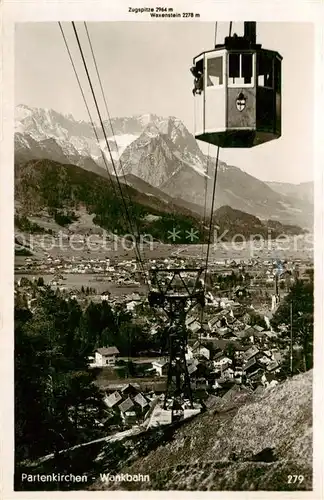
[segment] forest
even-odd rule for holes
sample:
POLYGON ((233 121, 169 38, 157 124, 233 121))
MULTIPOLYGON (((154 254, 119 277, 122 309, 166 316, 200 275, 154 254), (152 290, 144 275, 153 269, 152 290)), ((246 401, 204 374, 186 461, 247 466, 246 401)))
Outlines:
POLYGON ((37 298, 37 306, 33 313, 25 306, 23 298, 16 299, 15 316, 15 403, 16 461, 35 458, 57 449, 61 449, 100 436, 104 431, 97 425, 105 415, 102 397, 94 383, 96 372, 88 369, 88 356, 93 354, 97 347, 115 345, 119 350, 121 356, 134 356, 143 351, 158 348, 159 335, 151 336, 148 328, 135 322, 131 314, 122 305, 113 310, 106 301, 98 304, 91 302, 84 311, 75 299, 65 300, 59 293, 46 286, 41 286, 37 298))

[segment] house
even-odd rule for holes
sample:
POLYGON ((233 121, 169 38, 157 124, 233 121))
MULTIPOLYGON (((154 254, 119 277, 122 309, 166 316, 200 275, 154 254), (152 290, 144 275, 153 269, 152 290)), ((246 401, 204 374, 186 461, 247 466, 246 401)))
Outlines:
POLYGON ((108 301, 110 299, 111 293, 108 291, 106 291, 102 293, 100 297, 101 301, 108 301))
POLYGON ((137 423, 138 419, 137 413, 134 411, 127 411, 123 413, 122 414, 122 420, 128 425, 133 425, 137 423))
POLYGON ((234 373, 235 373, 233 369, 229 367, 226 368, 226 369, 222 371, 222 377, 226 379, 234 379, 234 373))
POLYGON ((111 394, 108 397, 106 394, 106 397, 104 399, 105 404, 110 408, 113 408, 114 406, 122 401, 122 397, 117 390, 115 392, 111 394))
POLYGON ((148 400, 140 393, 134 397, 134 402, 139 405, 142 411, 146 408, 149 404, 148 400))
POLYGON ((160 359, 152 361, 152 366, 155 370, 159 376, 164 376, 167 374, 168 368, 168 364, 169 364, 167 359, 160 359))
POLYGON ((220 327, 222 328, 218 328, 216 332, 217 334, 217 336, 221 336, 223 338, 232 338, 234 335, 232 329, 228 327, 220 327))
POLYGON ((202 356, 208 360, 210 359, 210 350, 207 348, 203 346, 199 346, 196 351, 196 355, 201 356, 202 356))
POLYGON ((278 381, 273 373, 264 373, 261 378, 261 380, 262 384, 266 387, 272 387, 276 386, 279 382, 278 381))
POLYGON ((165 410, 160 407, 161 406, 156 406, 153 411, 150 420, 148 424, 148 428, 154 427, 158 427, 164 425, 168 425, 172 423, 172 410, 165 410))
POLYGON ((201 327, 201 325, 199 321, 195 319, 195 320, 188 324, 187 327, 192 333, 198 333, 201 327))
POLYGON ((116 362, 116 358, 119 354, 119 350, 114 346, 112 347, 106 347, 98 348, 96 352, 95 353, 95 365, 101 367, 105 366, 114 367, 116 362))
POLYGON ((122 420, 127 424, 132 424, 136 423, 137 419, 137 415, 134 407, 134 403, 130 397, 129 396, 126 400, 121 403, 118 407, 120 411, 122 420))
POLYGON ((189 364, 188 365, 188 372, 189 376, 193 375, 193 372, 194 374, 197 370, 197 366, 195 364, 191 363, 189 364))
POLYGON ((130 396, 136 396, 139 392, 139 388, 137 385, 133 384, 125 384, 121 390, 123 397, 130 396))
POLYGON ((259 355, 259 349, 255 346, 253 346, 247 350, 243 355, 244 362, 245 361, 247 361, 253 357, 255 357, 258 353, 259 355))
POLYGON ((126 303, 126 307, 127 311, 134 311, 135 307, 139 305, 140 303, 140 302, 135 300, 131 300, 131 301, 126 303))
POLYGON ((112 393, 116 391, 119 391, 121 394, 123 390, 130 385, 136 389, 138 393, 139 391, 140 393, 140 387, 138 383, 129 384, 121 383, 111 383, 106 385, 102 388, 108 393, 112 393))
POLYGON ((192 346, 188 346, 186 357, 187 359, 191 359, 195 357, 202 356, 207 359, 209 360, 210 358, 210 350, 202 345, 198 342, 194 342, 196 343, 192 346))
POLYGON ((249 382, 253 384, 254 387, 261 383, 261 378, 263 374, 264 373, 262 368, 258 367, 252 371, 248 374, 248 378, 249 382))
POLYGON ((194 409, 188 408, 190 409, 184 409, 183 416, 184 420, 185 419, 189 418, 195 415, 198 415, 201 411, 201 409, 199 408, 192 408, 194 409))
POLYGON ((267 366, 267 371, 271 372, 275 371, 279 371, 279 363, 275 360, 273 361, 271 361, 267 366))
POLYGON ((243 366, 243 369, 244 373, 249 374, 253 373, 255 371, 259 368, 259 364, 255 356, 254 356, 250 358, 249 359, 243 366))
POLYGON ((274 332, 269 330, 270 331, 265 331, 264 333, 268 339, 273 339, 278 337, 277 333, 274 332))
POLYGON ((255 331, 254 336, 253 334, 252 341, 253 343, 262 344, 268 340, 267 336, 266 335, 265 331, 255 331))
POLYGON ((267 366, 270 362, 271 364, 271 358, 266 355, 264 352, 263 355, 259 357, 258 358, 259 362, 262 364, 266 365, 267 366))
POLYGON ((232 360, 228 357, 225 355, 221 353, 217 353, 219 354, 216 354, 213 360, 213 364, 215 368, 222 371, 229 367, 232 363, 232 360))
POLYGON ((134 403, 130 397, 128 397, 128 398, 118 405, 118 407, 121 413, 124 414, 125 414, 125 412, 129 411, 134 407, 134 403))

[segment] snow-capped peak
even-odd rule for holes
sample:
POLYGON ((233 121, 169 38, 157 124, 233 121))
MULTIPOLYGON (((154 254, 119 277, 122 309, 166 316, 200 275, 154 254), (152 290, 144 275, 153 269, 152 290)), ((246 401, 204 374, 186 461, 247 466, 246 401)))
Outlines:
POLYGON ((109 162, 111 161, 110 152, 114 161, 119 161, 123 155, 129 167, 129 172, 133 173, 133 167, 136 162, 142 165, 137 173, 143 179, 150 182, 150 176, 154 175, 161 180, 165 179, 175 171, 181 164, 190 167, 202 176, 206 176, 206 159, 198 146, 196 141, 179 118, 173 116, 163 117, 150 113, 130 117, 114 118, 105 122, 105 126, 109 145, 109 151, 101 130, 97 129, 100 141, 98 145, 91 123, 76 121, 71 114, 62 114, 48 108, 33 108, 20 104, 16 109, 16 132, 29 135, 33 140, 40 141, 53 138, 62 149, 64 154, 71 155, 90 156, 97 162, 101 163, 103 152, 109 162), (152 171, 162 168, 164 160, 169 164, 166 168, 165 175, 160 176, 152 171), (143 167, 148 161, 151 166, 143 167), (152 170, 152 162, 157 163, 152 170))

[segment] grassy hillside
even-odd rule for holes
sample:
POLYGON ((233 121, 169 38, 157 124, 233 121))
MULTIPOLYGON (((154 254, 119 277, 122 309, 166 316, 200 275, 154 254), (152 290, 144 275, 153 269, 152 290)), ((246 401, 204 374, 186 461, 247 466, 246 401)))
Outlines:
MULTIPOLYGON (((49 160, 32 160, 23 165, 15 165, 15 196, 20 208, 20 216, 35 215, 45 208, 60 226, 68 225, 76 220, 75 211, 81 208, 86 208, 87 212, 95 214, 93 222, 110 232, 115 231, 119 234, 124 234, 132 232, 128 223, 123 202, 116 182, 100 176, 76 166, 68 164, 62 164, 49 160)), ((129 186, 123 186, 123 191, 134 230, 136 220, 138 231, 142 234, 148 233, 155 238, 165 242, 170 242, 168 231, 172 231, 174 227, 180 231, 177 243, 188 242, 185 231, 193 229, 199 231, 201 227, 199 217, 194 215, 190 211, 146 194, 141 193, 129 186)))
POLYGON ((278 221, 269 220, 267 221, 262 221, 257 217, 248 213, 232 208, 229 206, 222 206, 214 212, 214 224, 218 226, 218 234, 220 237, 224 232, 224 240, 239 234, 248 237, 252 234, 259 235, 266 239, 270 236, 275 238, 283 234, 287 236, 296 235, 306 232, 297 226, 282 224, 278 221))
MULTIPOLYGON (((150 474, 150 483, 116 483, 115 488, 173 490, 310 490, 312 486, 312 370, 293 378, 276 387, 264 390, 262 395, 256 396, 244 390, 227 397, 217 406, 211 407, 208 411, 177 430, 169 441, 138 459, 129 467, 121 471, 136 474, 150 474), (303 483, 290 484, 288 475, 304 475, 303 483)), ((95 488, 105 489, 109 486, 96 483, 95 488)))
MULTIPOLYGON (((44 232, 27 218, 38 214, 44 209, 60 227, 65 227, 77 222, 82 210, 94 215, 93 224, 101 227, 109 232, 115 232, 120 235, 131 233, 150 234, 154 239, 162 242, 184 244, 206 242, 209 226, 208 220, 203 228, 201 215, 193 212, 182 200, 178 203, 169 196, 165 195, 161 196, 159 190, 151 187, 139 179, 131 176, 130 183, 134 185, 124 185, 125 180, 121 178, 123 195, 127 205, 132 227, 131 229, 116 180, 108 178, 75 165, 60 163, 42 158, 41 160, 31 160, 24 164, 16 163, 15 170, 15 181, 16 227, 22 231, 33 232, 44 232), (176 231, 174 239, 172 239, 172 230, 176 231), (190 236, 192 230, 194 235, 191 241, 190 236)), ((253 215, 224 206, 214 212, 213 223, 218 226, 218 233, 225 241, 239 234, 248 239, 251 235, 261 235, 267 240, 269 233, 273 239, 280 234, 290 235, 303 233, 300 227, 283 225, 276 221, 263 222, 253 215)))

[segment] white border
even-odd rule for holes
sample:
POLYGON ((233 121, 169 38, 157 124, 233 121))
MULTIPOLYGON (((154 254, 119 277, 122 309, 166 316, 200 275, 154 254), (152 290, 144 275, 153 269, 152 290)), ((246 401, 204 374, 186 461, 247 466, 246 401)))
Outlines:
MULTIPOLYGON (((293 498, 318 499, 323 498, 323 430, 322 426, 323 402, 323 320, 323 243, 324 239, 323 224, 323 164, 324 154, 322 126, 324 105, 323 94, 323 49, 324 45, 323 26, 323 2, 319 0, 249 0, 216 0, 163 2, 148 0, 137 1, 111 0, 66 1, 62 0, 13 1, 0 0, 0 46, 2 62, 2 83, 0 66, 0 103, 2 119, 0 126, 3 133, 0 137, 0 157, 1 177, 0 188, 1 220, 0 224, 1 244, 0 274, 1 278, 1 331, 2 335, 0 368, 1 372, 2 394, 0 437, 1 463, 0 487, 3 498, 61 498, 66 497, 80 499, 99 495, 104 499, 113 492, 78 492, 73 493, 49 492, 17 493, 13 492, 13 305, 13 214, 14 206, 13 183, 13 155, 14 137, 13 133, 14 81, 14 21, 112 21, 151 21, 149 15, 128 14, 128 7, 143 7, 172 6, 175 12, 199 12, 201 17, 196 22, 203 22, 253 19, 257 21, 275 21, 288 22, 299 21, 316 23, 316 39, 314 48, 316 63, 314 118, 315 130, 314 137, 315 157, 314 168, 315 190, 315 342, 314 401, 314 492, 308 492, 192 492, 171 492, 179 498, 192 497, 207 497, 220 499, 245 498, 262 499, 293 498)), ((163 498, 170 496, 168 492, 139 492, 131 492, 132 497, 153 496, 163 498)), ((114 497, 129 498, 128 492, 114 492, 114 497)), ((152 22, 179 22, 175 20, 156 19, 152 22)), ((181 22, 193 22, 182 18, 181 22)))

